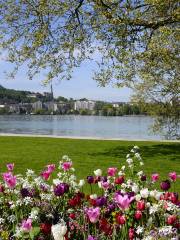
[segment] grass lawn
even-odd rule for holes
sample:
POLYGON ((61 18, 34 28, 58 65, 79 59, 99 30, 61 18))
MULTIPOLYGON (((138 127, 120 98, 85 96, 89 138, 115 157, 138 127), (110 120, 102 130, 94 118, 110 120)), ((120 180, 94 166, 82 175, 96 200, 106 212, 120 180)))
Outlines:
MULTIPOLYGON (((39 173, 46 164, 53 163, 57 164, 62 155, 67 155, 72 159, 78 178, 84 178, 88 175, 92 174, 95 169, 100 168, 105 171, 107 167, 114 166, 119 167, 125 164, 125 156, 134 145, 138 145, 141 150, 141 154, 145 164, 144 168, 147 173, 158 172, 160 173, 162 179, 167 179, 167 174, 171 171, 177 171, 180 175, 180 143, 149 142, 121 141, 86 140, 68 139, 46 138, 24 137, 0 137, 0 172, 5 171, 5 163, 14 162, 15 164, 16 173, 23 173, 28 168, 35 170, 39 173)), ((176 185, 176 191, 180 191, 180 180, 176 185)))

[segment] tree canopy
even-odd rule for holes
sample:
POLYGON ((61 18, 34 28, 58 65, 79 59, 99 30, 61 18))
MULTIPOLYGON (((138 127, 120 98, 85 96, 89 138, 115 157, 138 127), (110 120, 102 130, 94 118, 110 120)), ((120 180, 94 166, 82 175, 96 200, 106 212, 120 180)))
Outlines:
POLYGON ((172 103, 177 102, 180 87, 179 74, 179 24, 180 16, 179 0, 78 0, 0 0, 0 48, 7 52, 9 61, 15 63, 14 74, 23 63, 27 64, 29 69, 28 74, 30 78, 44 70, 46 74, 45 83, 55 78, 64 79, 70 79, 73 69, 79 66, 85 60, 93 58, 94 54, 98 54, 98 71, 93 75, 101 87, 111 83, 119 87, 124 86, 131 87, 136 90, 136 97, 141 96, 140 100, 155 101, 159 101, 164 104, 168 101, 172 103))
POLYGON ((179 38, 178 31, 179 12, 177 0, 137 0, 133 1, 125 0, 45 0, 0 0, 0 30, 1 48, 8 51, 8 57, 9 61, 14 62, 18 68, 25 62, 29 65, 29 77, 31 78, 41 70, 46 69, 47 75, 47 81, 53 78, 68 79, 71 77, 71 73, 74 67, 78 67, 82 61, 91 57, 94 51, 98 51, 100 55, 99 70, 95 77, 103 86, 113 79, 118 84, 124 84, 128 85, 139 76, 139 66, 147 62, 147 58, 150 62, 159 60, 159 55, 164 54, 167 59, 175 58, 174 51, 171 47, 173 42, 175 45, 179 38))

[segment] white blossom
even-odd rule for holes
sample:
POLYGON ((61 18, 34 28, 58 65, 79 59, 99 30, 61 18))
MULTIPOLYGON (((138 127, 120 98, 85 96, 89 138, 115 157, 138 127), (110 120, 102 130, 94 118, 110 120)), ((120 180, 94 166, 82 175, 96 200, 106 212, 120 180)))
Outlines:
POLYGON ((133 159, 129 158, 125 161, 130 165, 133 163, 133 159))
POLYGON ((67 230, 67 226, 63 223, 58 223, 60 224, 53 225, 51 228, 52 234, 54 238, 54 240, 64 240, 64 235, 66 234, 67 230))
POLYGON ((139 194, 138 193, 135 197, 136 201, 140 201, 141 199, 141 195, 139 194))
POLYGON ((125 175, 124 172, 120 171, 118 172, 118 176, 124 176, 125 175))
POLYGON ((140 194, 142 198, 148 198, 149 194, 149 190, 146 188, 145 188, 141 190, 140 193, 140 194))
POLYGON ((136 233, 139 235, 143 233, 144 232, 144 228, 140 226, 138 226, 136 230, 136 233))
POLYGON ((61 180, 57 178, 58 179, 53 179, 53 184, 57 186, 59 184, 63 182, 61 180))
POLYGON ((31 169, 27 169, 26 175, 28 176, 26 177, 30 177, 34 176, 35 172, 31 169))
POLYGON ((125 166, 124 164, 121 168, 122 172, 123 171, 125 170, 125 166))
POLYGON ((157 212, 158 210, 158 204, 153 204, 153 206, 150 206, 149 211, 150 216, 151 215, 157 212))
POLYGON ((142 172, 144 171, 139 171, 137 174, 137 176, 141 177, 144 173, 142 172))
POLYGON ((132 191, 136 193, 138 193, 139 189, 139 186, 136 184, 135 183, 132 187, 132 191))
POLYGON ((38 218, 39 211, 38 210, 33 208, 31 211, 29 218, 31 218, 33 220, 37 220, 38 218))
POLYGON ((142 159, 139 153, 135 153, 135 157, 139 160, 141 160, 142 159))

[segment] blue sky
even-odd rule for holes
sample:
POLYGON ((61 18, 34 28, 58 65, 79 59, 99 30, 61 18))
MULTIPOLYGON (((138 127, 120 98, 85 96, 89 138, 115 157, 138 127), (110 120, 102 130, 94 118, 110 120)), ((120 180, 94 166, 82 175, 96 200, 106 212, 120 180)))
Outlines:
MULTIPOLYGON (((75 70, 72 79, 69 81, 54 82, 53 87, 55 96, 63 96, 69 98, 71 97, 75 99, 83 98, 85 97, 89 99, 95 100, 114 101, 128 101, 130 98, 131 90, 126 88, 120 89, 114 88, 110 86, 102 88, 103 87, 99 87, 96 81, 92 79, 93 71, 96 67, 96 64, 87 62, 82 64, 80 68, 75 70)), ((34 79, 30 81, 26 75, 27 70, 26 67, 22 67, 15 79, 7 79, 5 76, 4 71, 8 71, 11 67, 10 63, 8 63, 1 59, 0 62, 0 84, 5 87, 8 88, 20 90, 28 90, 32 91, 37 92, 49 91, 49 86, 43 86, 40 77, 34 79)))

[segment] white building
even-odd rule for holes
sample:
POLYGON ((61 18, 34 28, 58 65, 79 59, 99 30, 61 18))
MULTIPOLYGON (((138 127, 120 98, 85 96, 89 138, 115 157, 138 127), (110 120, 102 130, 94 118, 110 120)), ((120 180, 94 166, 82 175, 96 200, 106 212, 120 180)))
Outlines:
POLYGON ((38 102, 34 102, 32 105, 33 110, 38 111, 36 110, 41 110, 43 107, 43 105, 41 101, 36 101, 38 102))
POLYGON ((58 106, 57 103, 51 102, 47 102, 45 103, 44 104, 45 108, 48 110, 53 112, 54 110, 54 112, 58 110, 58 106))
POLYGON ((75 101, 74 106, 74 110, 86 109, 89 110, 94 110, 95 105, 95 101, 75 101))

